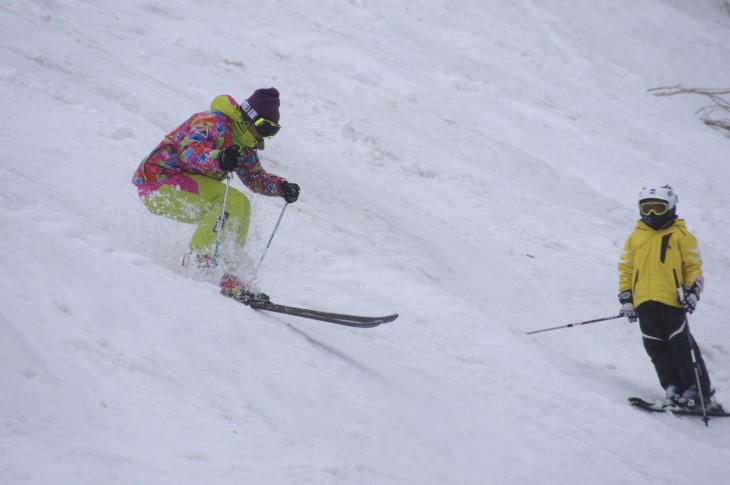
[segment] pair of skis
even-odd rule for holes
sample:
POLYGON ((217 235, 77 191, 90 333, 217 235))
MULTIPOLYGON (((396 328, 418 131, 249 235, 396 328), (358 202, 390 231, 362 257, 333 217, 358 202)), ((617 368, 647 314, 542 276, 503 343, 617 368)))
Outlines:
POLYGON ((372 328, 385 323, 391 322, 399 316, 397 313, 383 316, 364 316, 322 311, 277 304, 272 302, 267 298, 253 298, 236 299, 240 302, 254 309, 310 319, 351 327, 360 328, 372 328))
POLYGON ((679 406, 664 405, 661 401, 652 403, 637 397, 629 397, 629 401, 631 405, 646 411, 660 413, 670 413, 681 416, 693 416, 702 418, 707 426, 710 417, 730 417, 730 413, 726 412, 721 406, 716 409, 708 409, 704 411, 701 409, 692 409, 679 406))

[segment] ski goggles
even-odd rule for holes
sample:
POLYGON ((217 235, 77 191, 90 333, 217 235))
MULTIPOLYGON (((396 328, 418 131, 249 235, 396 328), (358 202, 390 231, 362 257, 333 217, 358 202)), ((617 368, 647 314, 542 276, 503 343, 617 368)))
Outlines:
POLYGON ((659 216, 666 214, 668 210, 668 206, 667 202, 663 201, 648 201, 640 203, 640 211, 643 216, 648 216, 652 214, 659 216))
POLYGON ((281 127, 278 123, 268 120, 264 118, 258 118, 254 123, 256 129, 261 136, 267 138, 271 138, 278 133, 281 127))

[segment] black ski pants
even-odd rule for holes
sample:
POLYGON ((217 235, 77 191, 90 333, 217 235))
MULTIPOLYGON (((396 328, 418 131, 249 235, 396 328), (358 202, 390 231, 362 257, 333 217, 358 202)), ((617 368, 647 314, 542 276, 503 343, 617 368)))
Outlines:
POLYGON ((696 384, 696 379, 690 351, 691 345, 694 350, 696 360, 699 368, 701 388, 704 396, 709 397, 711 384, 699 347, 690 332, 688 323, 683 309, 652 301, 642 303, 637 309, 644 346, 655 367, 661 385, 664 390, 671 385, 676 385, 681 393, 691 385, 696 384))

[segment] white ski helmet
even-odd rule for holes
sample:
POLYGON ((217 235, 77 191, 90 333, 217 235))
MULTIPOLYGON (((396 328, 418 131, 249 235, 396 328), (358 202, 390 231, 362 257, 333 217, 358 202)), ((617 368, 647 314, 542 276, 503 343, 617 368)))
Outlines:
POLYGON ((639 195, 639 203, 647 199, 655 199, 667 202, 669 211, 675 208, 678 202, 678 198, 675 191, 668 184, 660 187, 643 187, 639 195))
POLYGON ((665 185, 660 187, 643 187, 639 195, 639 209, 641 220, 650 227, 656 230, 663 228, 671 221, 676 220, 676 208, 678 201, 678 197, 670 185, 665 185), (657 200, 667 202, 667 212, 659 215, 652 213, 646 215, 641 212, 641 203, 648 200, 657 200))

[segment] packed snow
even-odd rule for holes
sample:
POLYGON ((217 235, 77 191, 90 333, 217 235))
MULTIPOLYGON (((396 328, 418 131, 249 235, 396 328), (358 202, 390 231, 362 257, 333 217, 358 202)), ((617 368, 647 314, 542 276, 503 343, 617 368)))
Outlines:
MULTIPOLYGON (((628 406, 627 396, 663 397, 636 325, 620 319, 532 335, 528 331, 618 314, 616 262, 637 218, 636 197, 644 184, 671 184, 679 194, 678 212, 700 241, 707 285, 691 323, 721 402, 730 405, 730 345, 727 338, 730 286, 728 203, 728 133, 705 126, 696 113, 711 101, 698 95, 653 96, 648 89, 664 86, 727 88, 730 83, 730 13, 722 0, 564 1, 425 0, 206 1, 4 0, 0 6, 0 105, 3 115, 0 208, 0 484, 363 484, 548 484, 579 485, 725 483, 730 469, 730 420, 712 419, 707 427, 698 419, 646 413, 628 406), (189 276, 179 265, 194 228, 150 214, 139 201, 130 178, 142 158, 173 128, 222 93, 241 101, 258 88, 272 86, 282 93, 282 130, 260 154, 266 169, 302 186, 301 198, 287 210, 258 274, 249 271, 250 281, 280 303, 366 315, 400 312, 398 320, 367 331, 254 311, 219 295, 215 282, 189 276)), ((285 202, 249 193, 238 180, 233 185, 250 196, 254 210, 246 257, 252 269, 262 254, 285 202)))

